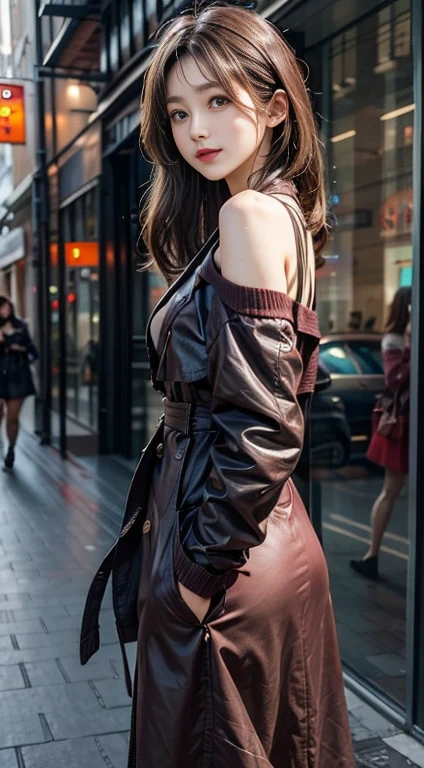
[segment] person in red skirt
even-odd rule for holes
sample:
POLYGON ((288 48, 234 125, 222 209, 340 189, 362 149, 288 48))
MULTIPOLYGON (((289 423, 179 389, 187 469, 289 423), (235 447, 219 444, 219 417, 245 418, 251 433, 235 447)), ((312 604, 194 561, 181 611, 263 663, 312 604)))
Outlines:
POLYGON ((378 557, 383 536, 390 520, 394 505, 404 485, 408 470, 410 358, 410 317, 411 291, 410 287, 402 287, 395 293, 382 341, 382 350, 386 389, 382 401, 384 414, 384 402, 395 404, 397 423, 386 437, 375 427, 367 454, 367 459, 385 468, 385 475, 383 489, 373 505, 371 513, 371 545, 361 560, 351 560, 351 567, 362 575, 375 580, 379 579, 378 557))

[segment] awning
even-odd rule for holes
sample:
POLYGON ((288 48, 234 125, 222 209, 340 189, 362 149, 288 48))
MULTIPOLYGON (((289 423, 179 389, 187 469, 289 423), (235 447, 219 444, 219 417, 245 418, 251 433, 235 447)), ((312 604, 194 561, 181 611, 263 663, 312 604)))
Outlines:
POLYGON ((6 199, 3 204, 9 211, 13 211, 20 207, 24 202, 26 198, 30 198, 33 178, 32 174, 28 174, 18 185, 6 199))
POLYGON ((24 231, 22 227, 17 227, 5 235, 0 236, 0 269, 3 269, 20 260, 25 257, 25 242, 24 231))

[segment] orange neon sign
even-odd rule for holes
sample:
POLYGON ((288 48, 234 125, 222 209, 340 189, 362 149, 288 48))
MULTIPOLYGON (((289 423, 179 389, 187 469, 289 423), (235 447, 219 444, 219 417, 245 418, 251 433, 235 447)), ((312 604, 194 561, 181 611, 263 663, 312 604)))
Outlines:
POLYGON ((11 85, 0 82, 0 143, 25 144, 25 120, 24 89, 22 86, 11 85))
POLYGON ((96 267, 99 263, 99 244, 96 242, 67 242, 65 245, 65 262, 68 267, 96 267))

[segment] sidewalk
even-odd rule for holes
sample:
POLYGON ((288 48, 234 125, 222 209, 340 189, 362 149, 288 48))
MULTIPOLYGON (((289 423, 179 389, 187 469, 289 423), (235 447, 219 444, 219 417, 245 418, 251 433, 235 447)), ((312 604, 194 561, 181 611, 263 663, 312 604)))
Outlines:
MULTIPOLYGON (((113 542, 119 527, 129 475, 125 469, 107 458, 100 460, 98 472, 61 460, 53 449, 39 447, 37 439, 22 433, 17 452, 16 468, 13 474, 0 473, 0 768, 126 768, 126 749, 130 717, 130 701, 125 690, 121 657, 115 634, 110 594, 106 597, 101 617, 103 647, 84 668, 78 662, 78 639, 81 611, 88 584, 102 556, 113 542)), ((424 767, 424 747, 411 740, 348 690, 347 695, 358 766, 386 766, 393 768, 415 765, 424 767)))

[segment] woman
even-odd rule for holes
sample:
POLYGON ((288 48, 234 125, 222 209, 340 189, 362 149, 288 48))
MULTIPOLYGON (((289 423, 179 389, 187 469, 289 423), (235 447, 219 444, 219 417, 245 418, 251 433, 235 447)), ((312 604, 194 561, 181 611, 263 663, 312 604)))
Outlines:
POLYGON ((19 414, 25 398, 35 393, 30 367, 30 362, 34 362, 38 356, 24 321, 16 317, 13 305, 6 296, 0 296, 0 426, 3 416, 5 403, 6 407, 6 433, 9 445, 4 461, 4 468, 10 471, 13 467, 15 458, 15 446, 19 429, 19 414))
POLYGON ((382 341, 382 350, 386 389, 382 400, 383 412, 394 412, 398 422, 387 436, 375 428, 367 454, 368 459, 385 469, 383 489, 373 505, 371 513, 371 545, 361 560, 351 560, 351 568, 372 580, 379 580, 379 571, 378 560, 381 543, 391 517, 394 505, 404 485, 408 470, 410 357, 410 317, 411 291, 410 287, 398 288, 393 300, 382 341))
POLYGON ((254 768, 334 768, 354 766, 326 565, 321 549, 291 477, 301 454, 307 405, 315 383, 319 334, 314 305, 315 263, 326 241, 324 181, 318 136, 302 73, 289 46, 271 24, 245 9, 214 6, 198 15, 186 14, 169 24, 154 54, 145 80, 142 108, 142 140, 154 168, 143 232, 153 260, 171 284, 149 319, 147 335, 153 386, 164 395, 164 416, 142 456, 130 489, 120 538, 102 564, 92 584, 83 616, 80 658, 84 664, 99 646, 98 615, 108 576, 113 569, 114 609, 121 644, 138 639, 129 765, 141 768, 254 768))

